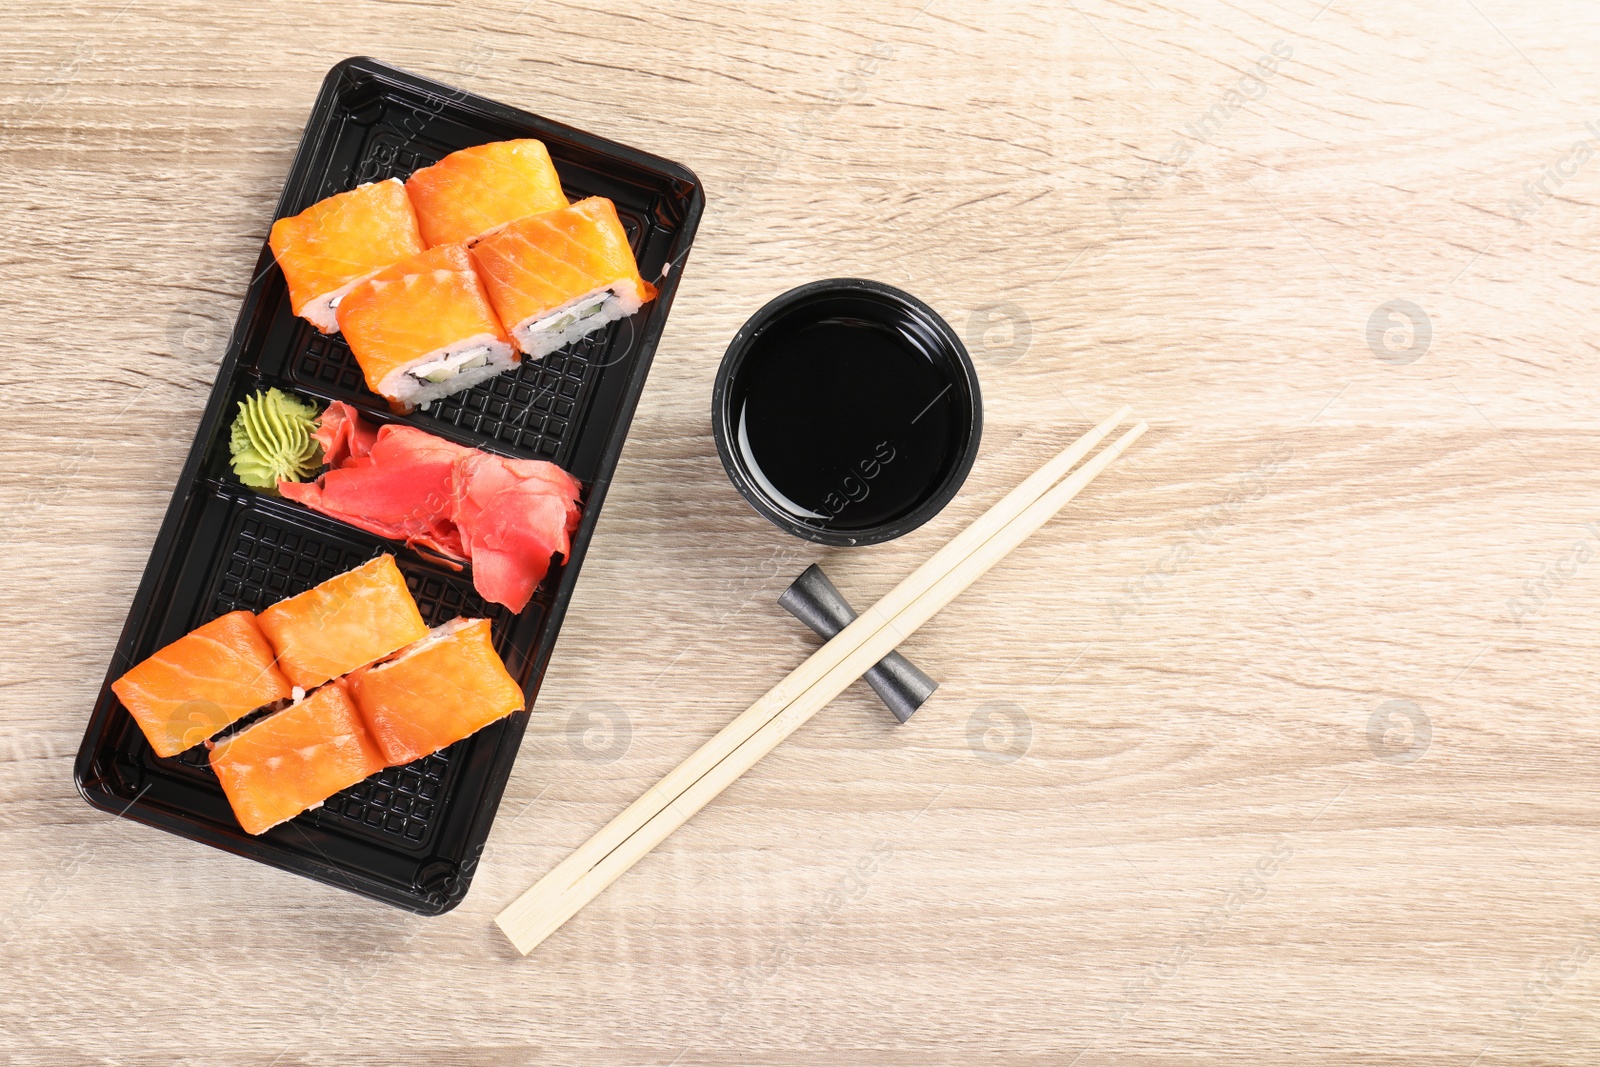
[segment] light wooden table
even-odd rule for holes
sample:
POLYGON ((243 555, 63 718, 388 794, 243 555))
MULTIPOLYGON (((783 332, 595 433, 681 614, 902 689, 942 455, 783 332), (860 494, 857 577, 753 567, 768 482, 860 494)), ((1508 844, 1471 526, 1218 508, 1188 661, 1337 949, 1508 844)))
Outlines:
POLYGON ((1600 586, 1600 344, 1595 338, 1600 14, 1580 3, 1057 2, 590 3, 82 2, 13 5, 0 32, 0 554, 0 1064, 1080 1064, 1575 1064, 1600 1062, 1600 795, 1594 610, 1600 586), (463 907, 423 920, 92 811, 73 792, 70 761, 202 406, 307 110, 328 66, 366 53, 690 164, 711 202, 480 875, 463 907), (833 274, 868 276, 911 289, 969 335, 983 375, 988 432, 965 493, 931 525, 885 547, 827 553, 790 539, 753 514, 724 479, 708 429, 708 390, 724 345, 748 313, 789 286, 833 274), (814 647, 773 601, 792 575, 819 558, 858 602, 878 596, 1070 434, 1125 400, 1155 427, 1135 453, 905 649, 944 686, 902 729, 858 685, 526 960, 515 956, 490 917, 814 647))

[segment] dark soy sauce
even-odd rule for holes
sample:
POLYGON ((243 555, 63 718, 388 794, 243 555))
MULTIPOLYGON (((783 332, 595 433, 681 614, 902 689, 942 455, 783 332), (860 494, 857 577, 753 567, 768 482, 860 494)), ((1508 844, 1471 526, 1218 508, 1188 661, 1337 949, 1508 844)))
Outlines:
POLYGON ((910 336, 890 324, 837 315, 790 330, 770 330, 755 342, 745 361, 735 399, 737 446, 751 474, 775 505, 804 523, 841 531, 871 527, 900 518, 930 497, 950 470, 962 445, 955 405, 958 392, 948 373, 910 336))

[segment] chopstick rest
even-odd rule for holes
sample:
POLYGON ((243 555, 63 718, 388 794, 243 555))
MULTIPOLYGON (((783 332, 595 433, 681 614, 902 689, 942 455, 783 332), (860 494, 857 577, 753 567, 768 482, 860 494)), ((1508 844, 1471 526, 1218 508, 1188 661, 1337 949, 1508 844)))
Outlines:
MULTIPOLYGON (((780 605, 825 640, 832 638, 857 618, 857 614, 818 565, 813 564, 804 571, 777 600, 780 605)), ((900 723, 904 723, 936 690, 939 683, 912 664, 897 652, 891 652, 870 669, 863 677, 900 723)))

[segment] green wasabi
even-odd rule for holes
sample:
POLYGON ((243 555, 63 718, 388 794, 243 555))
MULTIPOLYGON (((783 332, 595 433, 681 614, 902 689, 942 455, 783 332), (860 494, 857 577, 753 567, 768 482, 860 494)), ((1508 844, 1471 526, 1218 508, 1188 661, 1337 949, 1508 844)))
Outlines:
POLYGON ((257 393, 240 402, 238 416, 232 426, 230 446, 232 468, 244 485, 276 494, 278 481, 304 481, 322 465, 321 447, 312 435, 318 414, 315 404, 292 397, 274 387, 263 393, 257 393))

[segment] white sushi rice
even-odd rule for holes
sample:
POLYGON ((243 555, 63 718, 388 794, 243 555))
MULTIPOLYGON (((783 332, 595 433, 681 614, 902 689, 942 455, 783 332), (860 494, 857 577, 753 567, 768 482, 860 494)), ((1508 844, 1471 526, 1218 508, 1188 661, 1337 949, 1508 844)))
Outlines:
POLYGON ((643 295, 633 283, 624 280, 594 290, 540 315, 530 317, 517 324, 511 332, 522 352, 535 359, 540 358, 603 327, 613 321, 631 316, 644 304, 643 295))
POLYGON ((302 308, 300 316, 309 321, 325 334, 332 334, 338 332, 337 309, 340 302, 351 290, 378 272, 375 270, 361 277, 353 279, 340 287, 316 298, 302 308))
POLYGON ((466 338, 435 350, 391 372, 380 383, 379 393, 410 409, 425 408, 435 400, 467 389, 516 366, 521 359, 512 346, 491 334, 485 333, 466 338))

